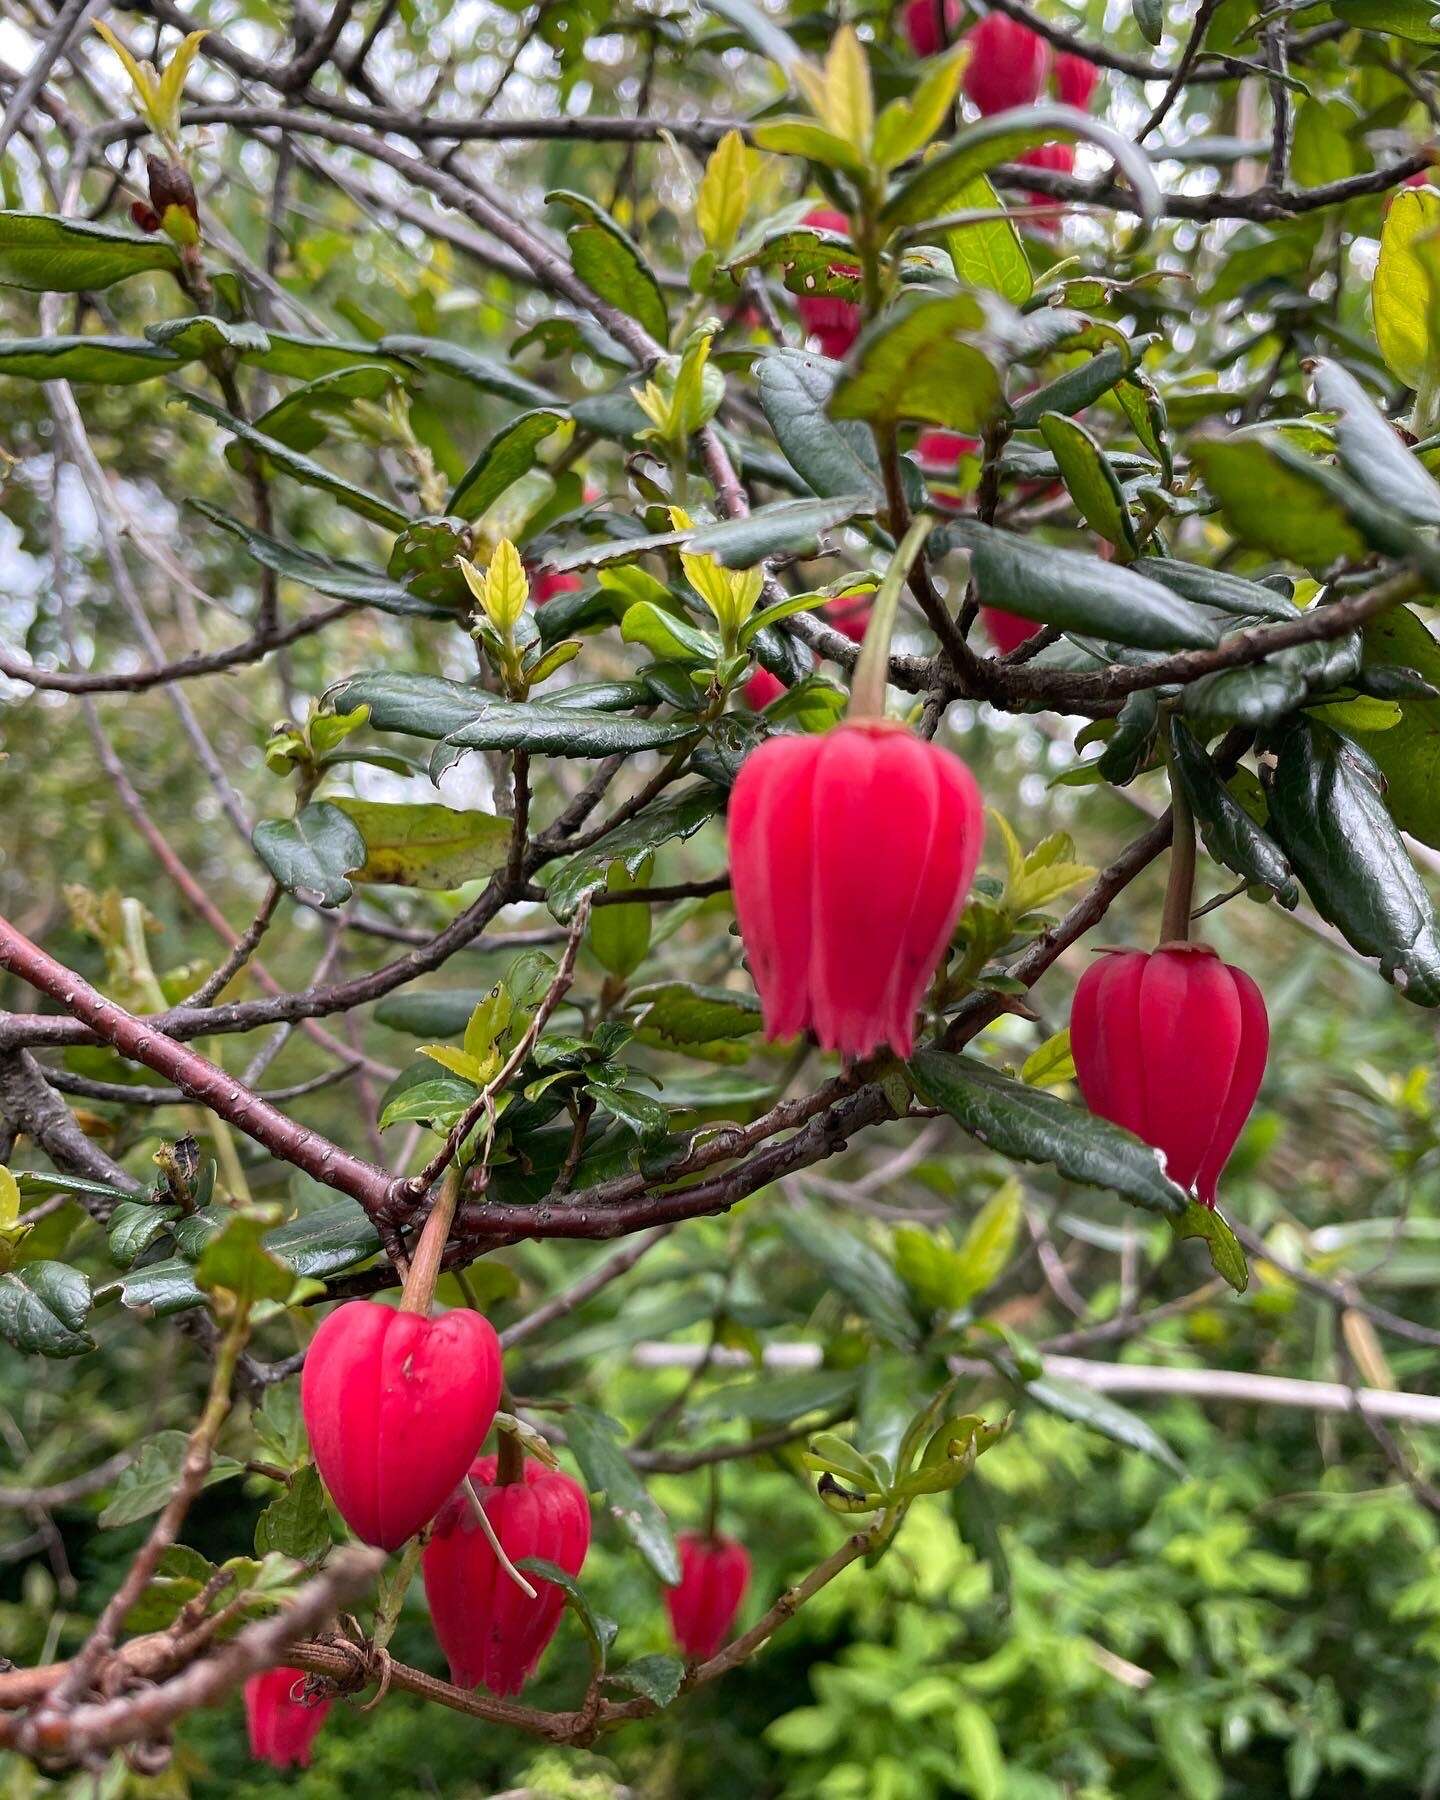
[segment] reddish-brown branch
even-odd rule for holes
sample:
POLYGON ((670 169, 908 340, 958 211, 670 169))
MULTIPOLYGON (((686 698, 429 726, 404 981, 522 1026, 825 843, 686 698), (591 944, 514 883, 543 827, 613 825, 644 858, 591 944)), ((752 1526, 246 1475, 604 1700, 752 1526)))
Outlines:
POLYGON ((291 1120, 236 1079, 164 1033, 152 1021, 139 1019, 105 998, 79 976, 48 955, 4 919, 0 917, 0 964, 54 1001, 124 1055, 156 1071, 277 1156, 328 1185, 355 1198, 372 1214, 382 1213, 393 1182, 389 1173, 344 1151, 319 1134, 291 1120))

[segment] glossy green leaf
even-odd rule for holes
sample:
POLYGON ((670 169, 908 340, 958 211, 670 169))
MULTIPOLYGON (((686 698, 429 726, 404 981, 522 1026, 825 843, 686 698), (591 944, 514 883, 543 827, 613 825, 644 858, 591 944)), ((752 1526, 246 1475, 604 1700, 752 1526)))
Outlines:
POLYGON ((285 891, 314 898, 320 906, 334 907, 343 903, 353 891, 348 875, 363 867, 366 859, 366 843, 353 821, 335 805, 324 801, 308 803, 293 819, 261 821, 253 829, 252 842, 258 855, 285 891))
POLYGON ((1137 1137, 1050 1094, 995 1071, 972 1057, 921 1049, 908 1065, 923 1099, 949 1113, 961 1127, 1001 1156, 1027 1162, 1053 1164, 1067 1179, 1113 1191, 1148 1210, 1179 1217, 1187 1202, 1184 1192, 1165 1175, 1160 1154, 1137 1137))
POLYGON ((1338 928, 1360 955, 1379 958, 1380 973, 1408 998, 1423 1006, 1440 1006, 1440 935, 1430 894, 1412 864, 1384 802, 1379 774, 1366 753, 1324 724, 1291 719, 1279 737, 1277 762, 1269 789, 1270 825, 1320 913, 1338 928))
POLYGON ((830 1285, 845 1297, 874 1327, 884 1342, 899 1347, 913 1347, 918 1340, 918 1330, 910 1311, 905 1288, 884 1256, 852 1231, 837 1226, 832 1219, 812 1208, 790 1207, 781 1219, 781 1229, 796 1251, 823 1273, 830 1285))
MULTIPOLYGON (((1440 698, 1408 695, 1402 698, 1400 724, 1383 731, 1365 731, 1353 723, 1346 726, 1346 735, 1354 738, 1375 762, 1386 782, 1385 806, 1400 829, 1440 849, 1440 698)), ((1410 668, 1433 684, 1440 685, 1440 647, 1424 620, 1413 610, 1401 606, 1367 622, 1362 631, 1363 670, 1367 674, 1410 668)))
POLYGON ((591 1494, 602 1495, 605 1509, 615 1518, 660 1581, 673 1586, 681 1579, 679 1558, 670 1524, 628 1461, 619 1441, 624 1432, 613 1419, 589 1406, 573 1402, 566 1414, 567 1441, 591 1494))
POLYGON ((878 498, 872 490, 814 499, 790 499, 760 507, 743 517, 704 527, 687 540, 686 550, 699 555, 712 555, 726 568, 747 569, 777 555, 806 557, 816 554, 822 534, 854 518, 872 518, 879 508, 878 498))
POLYGON ((832 395, 830 409, 835 420, 859 419, 881 424, 910 419, 977 436, 1006 409, 997 349, 967 340, 967 335, 986 336, 986 318, 977 300, 970 295, 926 296, 907 294, 864 333, 832 395))
POLYGON ((545 879, 546 901, 552 914, 563 923, 572 917, 585 894, 604 886, 610 867, 619 862, 631 875, 638 873, 645 861, 664 845, 693 837, 716 813, 724 802, 712 786, 695 786, 655 802, 605 836, 598 844, 556 865, 545 879))
POLYGON ((458 483, 447 504, 447 513, 462 519, 474 519, 488 510, 510 486, 534 467, 541 443, 571 422, 566 414, 553 408, 536 408, 508 421, 491 439, 458 483))
POLYGON ((560 189, 545 196, 548 204, 562 206, 580 215, 581 222, 568 228, 567 237, 574 272, 594 293, 638 323, 658 342, 665 345, 669 334, 668 311, 659 283, 636 243, 602 207, 584 195, 560 189))
POLYGON ((1230 1226, 1217 1211, 1192 1200, 1181 1218, 1171 1223, 1179 1238, 1200 1238, 1207 1244, 1213 1268, 1237 1294, 1243 1294, 1248 1287, 1249 1273, 1244 1251, 1230 1226))
POLYGON ((983 602, 1034 620, 1125 644, 1154 649, 1209 648, 1219 641, 1220 631, 1212 617, 1139 572, 1087 555, 995 529, 964 519, 948 527, 972 550, 972 574, 983 602))
POLYGON ((38 381, 61 380, 85 383, 125 384, 156 378, 182 366, 183 359, 147 341, 114 336, 82 335, 0 341, 0 376, 38 381))
POLYGON ((406 517, 398 508, 358 487, 332 471, 271 438, 198 394, 187 393, 185 398, 188 405, 229 432, 281 472, 305 486, 327 493, 341 505, 376 524, 394 530, 401 530, 407 522, 406 517))
POLYGON ((1316 400, 1320 406, 1339 415, 1337 438, 1341 465, 1363 486, 1385 504, 1394 507, 1419 524, 1440 524, 1440 484, 1409 449, 1355 378, 1342 364, 1323 358, 1317 360, 1310 371, 1316 400))
MULTIPOLYGON (((1033 280, 1027 256, 1014 223, 1007 218, 975 221, 948 231, 944 240, 958 278, 968 286, 990 290, 1017 307, 1029 299, 1033 291, 1033 280)), ((949 209, 957 213, 1000 210, 1000 199, 983 173, 962 185, 952 196, 949 209)))
POLYGON ((313 1464, 307 1464, 292 1475, 289 1485, 261 1513, 256 1522, 254 1538, 255 1554, 262 1557, 273 1552, 305 1564, 316 1563, 327 1554, 334 1541, 324 1493, 318 1472, 313 1464))
POLYGON ((1065 414, 1043 413, 1039 422, 1042 435, 1054 455, 1063 481, 1084 520, 1094 532, 1133 557, 1138 547, 1131 517, 1119 481, 1098 443, 1084 427, 1065 414))
POLYGON ((1298 904, 1299 888, 1288 861, 1276 841, 1250 817, 1215 771, 1214 765, 1186 726, 1176 719, 1170 726, 1176 768, 1208 852, 1215 860, 1243 878, 1248 885, 1269 888, 1285 907, 1292 909, 1298 904))
POLYGON ((61 1359, 81 1355, 95 1348, 95 1341, 84 1329, 91 1307, 91 1286, 83 1271, 58 1261, 41 1260, 0 1274, 0 1338, 21 1353, 61 1359))
POLYGON ((347 561, 320 556, 282 542, 201 500, 190 500, 189 506, 240 541, 257 563, 286 579, 302 584, 320 594, 402 616, 454 619, 453 608, 433 604, 417 597, 382 571, 347 561))
POLYGON ((70 293, 103 289, 134 274, 159 271, 176 274, 181 266, 176 248, 164 237, 142 237, 101 225, 49 215, 0 210, 0 284, 37 292, 70 293))
MULTIPOLYGON (((164 1430, 143 1441, 135 1460, 118 1477, 110 1501, 97 1520, 102 1529, 113 1529, 135 1523, 161 1510, 174 1492, 188 1445, 187 1434, 178 1430, 164 1430)), ((244 1466, 230 1457, 213 1456, 200 1486, 207 1488, 242 1474, 244 1466)))

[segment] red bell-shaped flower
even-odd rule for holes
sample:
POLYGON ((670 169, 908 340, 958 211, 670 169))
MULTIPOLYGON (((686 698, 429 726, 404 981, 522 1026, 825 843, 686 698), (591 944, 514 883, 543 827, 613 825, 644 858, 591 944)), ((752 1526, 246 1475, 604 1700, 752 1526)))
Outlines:
POLYGON ((982 606, 979 615, 992 642, 1000 653, 1008 655, 1043 628, 1040 624, 998 608, 982 606))
POLYGON ((665 1599, 675 1641, 688 1660, 703 1662, 714 1656, 727 1639, 749 1583, 752 1562, 745 1548, 731 1538, 682 1532, 677 1539, 682 1571, 680 1584, 666 1591, 665 1599))
POLYGON ((903 1057, 913 1050, 915 1012, 943 954, 976 870, 984 832, 980 791, 966 765, 952 753, 897 726, 868 720, 843 724, 818 737, 772 737, 745 758, 728 807, 732 896, 769 1038, 785 1038, 813 1029, 822 1047, 859 1059, 887 1041, 903 1057))
POLYGON ((328 1699, 309 1704, 299 1697, 307 1677, 305 1671, 291 1667, 276 1667, 251 1677, 244 1685, 243 1696, 251 1756, 279 1768, 310 1766, 314 1740, 324 1723, 332 1703, 328 1699))
POLYGON ((965 36, 972 53, 963 78, 964 94, 984 116, 1034 103, 1043 88, 1049 67, 1050 51, 1046 41, 1027 27, 996 11, 978 22, 965 36))
POLYGON ((1088 109, 1100 76, 1099 68, 1088 59, 1071 52, 1059 52, 1054 59, 1052 79, 1056 95, 1061 103, 1083 111, 1088 109))
MULTIPOLYGON (((823 354, 836 360, 843 359, 859 335, 861 315, 860 308, 852 302, 828 295, 808 295, 797 298, 797 312, 806 333, 817 339, 823 354)), ((813 209, 805 215, 803 222, 821 229, 848 235, 850 227, 846 216, 834 209, 821 207, 813 209)), ((848 275, 858 273, 858 264, 838 263, 831 266, 834 273, 848 275)))
POLYGON ((769 671, 758 666, 745 683, 741 693, 744 704, 753 711, 759 712, 777 700, 787 691, 785 684, 769 671))
POLYGON ((1263 1077, 1268 1047, 1268 1019, 1262 995, 1248 974, 1223 962, 1211 948, 1197 944, 1172 942, 1150 953, 1131 951, 1107 953, 1087 970, 1077 987, 1071 1017, 1071 1044, 1079 1086, 1091 1111, 1131 1131, 1164 1153, 1169 1177, 1213 1208, 1218 1179, 1252 1108, 1263 1077))
MULTIPOLYGON (((436 1636, 449 1661, 453 1682, 466 1688, 482 1685, 498 1696, 516 1694, 528 1680, 558 1626, 565 1599, 560 1587, 532 1574, 527 1576, 538 1593, 530 1600, 500 1564, 466 1494, 458 1492, 442 1511, 422 1555, 423 1579, 436 1636)), ((589 1547, 591 1522, 587 1495, 578 1482, 531 1459, 525 1463, 524 1480, 496 1485, 497 1458, 477 1460, 470 1474, 491 1526, 512 1564, 533 1556, 553 1562, 571 1576, 578 1576, 589 1547)))
POLYGON ((302 1408, 315 1460, 324 1482, 346 1523, 364 1542, 392 1551, 432 1520, 466 1474, 493 1421, 501 1389, 501 1352, 494 1329, 479 1313, 459 1308, 430 1318, 370 1301, 351 1301, 332 1312, 318 1330, 307 1353, 301 1383, 302 1408))
POLYGON ((955 36, 963 11, 959 0, 907 0, 901 15, 902 28, 913 54, 918 58, 926 58, 939 54, 955 36))

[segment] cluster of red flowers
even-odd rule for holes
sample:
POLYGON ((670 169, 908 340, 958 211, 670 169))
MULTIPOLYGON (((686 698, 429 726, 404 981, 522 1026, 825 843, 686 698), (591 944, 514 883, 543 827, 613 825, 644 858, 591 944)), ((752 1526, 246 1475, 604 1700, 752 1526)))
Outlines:
MULTIPOLYGON (((477 1455, 494 1422, 502 1386, 500 1340, 478 1312, 459 1308, 433 1317, 368 1301, 352 1301, 330 1313, 310 1344, 302 1377, 301 1403, 316 1465, 337 1509, 357 1538, 391 1551, 428 1529, 420 1564, 434 1631, 458 1685, 515 1695, 530 1677, 558 1627, 565 1596, 556 1583, 531 1574, 532 1598, 503 1566, 496 1545, 511 1565, 539 1558, 576 1577, 589 1549, 591 1522, 587 1492, 575 1479, 532 1459, 503 1479, 498 1457, 477 1455)), ((713 1655, 731 1629, 748 1584, 749 1558, 731 1539, 684 1535, 680 1540, 682 1579, 666 1596, 678 1647, 697 1661, 713 1655)), ((278 1767, 305 1766, 331 1702, 307 1697, 305 1671, 287 1667, 268 1670, 247 1682, 244 1694, 251 1754, 278 1767)))

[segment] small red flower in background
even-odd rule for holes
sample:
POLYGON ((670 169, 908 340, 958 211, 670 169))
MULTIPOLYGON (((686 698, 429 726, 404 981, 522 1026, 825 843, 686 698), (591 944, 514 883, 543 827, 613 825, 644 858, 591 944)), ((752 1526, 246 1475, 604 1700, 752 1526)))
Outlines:
MULTIPOLYGON (((1038 146, 1022 154, 1017 160, 1024 165, 1050 170, 1067 175, 1073 173, 1075 158, 1075 148, 1067 143, 1055 142, 1038 146)), ((1052 234, 1059 229, 1059 217, 1045 217, 1031 221, 1038 229, 1052 234)), ((1032 204, 1054 203, 1052 196, 1031 189, 1023 197, 1032 204)))
MULTIPOLYGON (((853 345, 859 333, 861 316, 860 308, 852 302, 826 295, 802 295, 797 298, 797 312, 806 333, 818 340, 823 354, 836 360, 843 359, 853 345)), ((803 223, 825 230, 849 235, 849 221, 842 213, 830 208, 818 207, 806 213, 803 223)), ((831 266, 836 273, 854 274, 857 265, 838 263, 831 266)))
POLYGON ((979 861, 984 811, 972 773, 956 755, 891 723, 865 721, 844 724, 819 737, 773 737, 746 757, 732 792, 729 811, 730 872, 736 913, 769 1038, 787 1038, 812 1029, 823 1048, 859 1059, 887 1042, 904 1058, 913 1049, 916 1010, 947 946, 979 861))
POLYGON ((1040 624, 998 608, 982 606, 979 615, 992 642, 1001 654, 1009 655, 1043 628, 1040 624))
POLYGON ((531 598, 535 606, 540 606, 560 594, 578 591, 584 586, 582 579, 575 573, 552 571, 544 567, 528 571, 531 584, 531 598))
POLYGON ((745 705, 755 712, 761 711, 783 695, 787 690, 784 683, 765 668, 757 668, 748 679, 742 690, 742 698, 745 705))
POLYGON ((914 55, 919 58, 927 58, 939 54, 955 38, 964 10, 959 0, 908 0, 901 14, 902 29, 914 55))
POLYGON ((715 1655, 727 1639, 747 1589, 751 1571, 751 1559, 742 1545, 727 1537, 682 1532, 677 1539, 682 1571, 680 1584, 666 1591, 665 1599, 676 1644, 690 1661, 705 1661, 715 1655))
POLYGON ((333 1702, 325 1700, 310 1704, 297 1697, 307 1678, 305 1671, 291 1667, 276 1667, 252 1677, 245 1683, 243 1695, 250 1752, 255 1759, 267 1762, 279 1769, 310 1766, 314 1740, 324 1723, 333 1702))
POLYGON ((874 596, 869 592, 850 595, 841 595, 823 605, 819 610, 823 622, 856 644, 862 643, 868 625, 874 596))
POLYGON ((1000 13, 990 13, 965 35, 972 53, 963 78, 964 94, 984 116, 1031 104, 1039 97, 1049 69, 1050 51, 1047 42, 1032 30, 1000 13))
POLYGON ((1055 56, 1052 74, 1054 90, 1061 103, 1083 111, 1088 109, 1100 76, 1098 67, 1086 58, 1070 52, 1060 52, 1055 56))
MULTIPOLYGON (((527 1576, 538 1593, 531 1600, 501 1566, 465 1492, 456 1493, 441 1512, 422 1556, 423 1579, 435 1634, 449 1661, 453 1682, 466 1688, 482 1685, 497 1696, 515 1695, 530 1677, 557 1628, 565 1604, 562 1589, 534 1574, 527 1576)), ((525 1461, 524 1480, 496 1484, 497 1457, 477 1460, 470 1474, 491 1526, 512 1564, 533 1556, 551 1561, 572 1577, 579 1574, 589 1547, 591 1523, 587 1495, 578 1482, 533 1460, 525 1461)))
POLYGON ((930 488, 932 499, 945 510, 959 511, 965 503, 965 499, 956 486, 958 463, 963 456, 973 454, 979 447, 979 440, 952 431, 933 429, 920 433, 915 446, 915 459, 930 488))
POLYGON ((1218 1180, 1254 1104, 1265 1070, 1269 1031, 1264 999, 1254 981, 1203 944, 1171 943, 1151 952, 1108 952, 1087 970, 1076 990, 1071 1019, 1072 1048, 1079 1086, 1090 1111, 1131 1131, 1164 1153, 1169 1176, 1213 1209, 1218 1180))
POLYGON ((501 1389, 501 1351, 494 1329, 480 1313, 460 1308, 431 1318, 362 1299, 341 1305, 325 1319, 308 1348, 301 1381, 302 1410, 320 1477, 349 1527, 366 1543, 395 1551, 435 1517, 467 1472, 494 1419, 501 1389))

